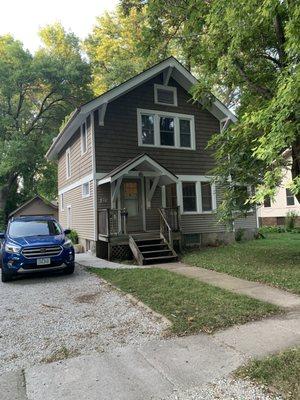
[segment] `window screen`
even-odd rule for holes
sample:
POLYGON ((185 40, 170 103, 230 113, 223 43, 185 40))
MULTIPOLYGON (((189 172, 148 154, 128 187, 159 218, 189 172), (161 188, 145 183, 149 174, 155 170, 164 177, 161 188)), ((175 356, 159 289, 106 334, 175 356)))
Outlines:
POLYGON ((212 197, 211 184, 208 182, 201 182, 201 187, 202 205, 202 211, 212 211, 212 197))
POLYGON ((296 204, 295 203, 295 201, 294 196, 290 189, 286 189, 286 202, 288 206, 296 204))
POLYGON ((173 146, 175 145, 174 136, 174 118, 170 117, 160 117, 160 135, 161 145, 169 146, 173 146))
POLYGON ((174 91, 169 89, 167 89, 157 88, 157 95, 156 93, 157 98, 157 102, 160 103, 166 104, 173 105, 175 104, 174 91))
POLYGON ((142 143, 145 144, 154 144, 154 115, 143 115, 141 116, 142 126, 142 143))

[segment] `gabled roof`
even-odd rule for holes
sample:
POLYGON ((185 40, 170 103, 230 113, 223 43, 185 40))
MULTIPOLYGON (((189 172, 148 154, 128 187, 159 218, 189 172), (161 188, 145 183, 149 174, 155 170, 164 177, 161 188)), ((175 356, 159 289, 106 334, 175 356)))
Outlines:
MULTIPOLYGON (((110 102, 130 91, 163 72, 169 72, 174 80, 175 79, 185 90, 189 91, 198 81, 175 57, 169 57, 169 58, 153 66, 101 95, 90 101, 80 106, 73 112, 65 126, 54 140, 46 155, 47 159, 54 159, 69 140, 81 124, 86 118, 88 114, 97 109, 105 106, 110 102)), ((222 120, 227 118, 234 122, 238 121, 237 120, 236 116, 221 102, 216 98, 208 109, 217 119, 222 120)))
POLYGON ((98 185, 100 185, 113 182, 131 171, 148 172, 155 172, 159 177, 159 184, 164 185, 177 182, 179 178, 174 174, 153 158, 146 153, 143 153, 133 158, 128 160, 111 171, 98 181, 98 185))
POLYGON ((56 211, 58 210, 58 206, 47 200, 41 196, 40 195, 36 195, 36 196, 26 202, 9 214, 9 217, 11 217, 23 209, 36 200, 40 200, 48 206, 52 208, 56 211))

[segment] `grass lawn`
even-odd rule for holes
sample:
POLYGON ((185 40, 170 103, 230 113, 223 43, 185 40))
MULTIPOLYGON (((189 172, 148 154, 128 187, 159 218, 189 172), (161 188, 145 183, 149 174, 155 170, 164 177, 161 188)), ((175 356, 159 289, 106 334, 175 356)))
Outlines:
POLYGON ((286 399, 300 399, 300 348, 294 348, 261 360, 256 360, 251 362, 247 365, 237 370, 236 376, 242 378, 246 378, 268 386, 270 389, 279 393, 286 399))
POLYGON ((216 248, 207 248, 187 253, 183 256, 182 261, 189 264, 226 273, 230 275, 249 280, 263 282, 295 293, 300 295, 300 234, 284 233, 266 234, 266 239, 262 239, 242 242, 237 242, 233 244, 216 248))
POLYGON ((159 269, 129 269, 115 270, 90 268, 91 271, 109 281, 124 291, 133 295, 157 312, 168 318, 173 324, 172 329, 173 333, 181 335, 199 332, 211 333, 219 329, 261 318, 280 311, 278 307, 248 297, 235 294, 208 284, 167 271, 159 269))

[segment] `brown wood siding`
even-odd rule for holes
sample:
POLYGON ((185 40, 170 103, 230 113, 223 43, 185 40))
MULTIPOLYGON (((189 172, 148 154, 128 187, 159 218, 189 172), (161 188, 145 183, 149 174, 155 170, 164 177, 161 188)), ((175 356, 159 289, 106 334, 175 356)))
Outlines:
POLYGON ((256 229, 257 227, 257 219, 256 212, 254 212, 250 214, 250 213, 245 217, 241 217, 236 219, 235 222, 235 229, 240 229, 238 228, 247 229, 256 229))
POLYGON ((160 105, 154 104, 154 83, 162 83, 162 76, 158 76, 108 104, 105 117, 105 124, 102 128, 98 122, 98 114, 94 112, 95 120, 95 129, 96 163, 97 172, 108 172, 127 160, 145 152, 176 174, 187 174, 198 175, 207 174, 214 165, 214 161, 211 150, 206 149, 208 141, 214 133, 218 132, 220 126, 219 122, 212 114, 205 110, 198 104, 193 104, 190 95, 179 85, 171 79, 170 86, 177 86, 178 102, 178 107, 160 105), (195 119, 196 150, 189 150, 158 148, 138 146, 137 113, 137 108, 165 111, 190 115, 194 115, 195 119))
POLYGON ((92 173, 92 141, 91 126, 87 133, 87 152, 81 156, 81 132, 79 127, 75 134, 66 145, 60 153, 58 157, 58 187, 59 189, 72 183, 83 177, 92 173), (71 177, 67 179, 66 172, 66 150, 70 147, 71 165, 71 177))
POLYGON ((39 199, 35 199, 35 200, 31 202, 26 206, 21 209, 14 214, 14 217, 23 216, 29 216, 44 215, 52 216, 57 219, 58 219, 58 210, 55 210, 53 207, 49 206, 39 199))
POLYGON ((72 210, 72 219, 71 228, 78 232, 79 237, 85 239, 94 240, 94 222, 93 199, 93 181, 90 181, 90 196, 82 199, 82 187, 81 185, 75 188, 64 193, 64 211, 59 210, 59 220, 61 224, 64 228, 67 228, 67 206, 71 204, 72 210))

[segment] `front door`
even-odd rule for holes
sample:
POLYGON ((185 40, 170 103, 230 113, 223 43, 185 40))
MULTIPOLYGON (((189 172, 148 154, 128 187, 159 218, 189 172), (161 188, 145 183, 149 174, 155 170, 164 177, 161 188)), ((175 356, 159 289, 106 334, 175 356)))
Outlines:
POLYGON ((126 209, 128 214, 127 219, 127 232, 136 232, 143 231, 143 211, 142 192, 141 179, 124 179, 122 183, 121 190, 121 206, 126 209))

